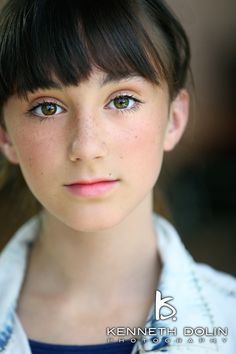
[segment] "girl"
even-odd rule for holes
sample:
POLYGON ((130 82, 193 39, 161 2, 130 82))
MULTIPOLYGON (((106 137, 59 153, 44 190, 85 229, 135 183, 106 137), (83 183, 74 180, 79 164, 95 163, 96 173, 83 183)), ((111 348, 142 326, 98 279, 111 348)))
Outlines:
POLYGON ((164 219, 153 213, 153 189, 159 176, 164 152, 173 149, 184 132, 188 117, 189 96, 185 87, 189 65, 189 45, 184 30, 161 0, 125 0, 95 1, 9 0, 2 11, 0 21, 0 90, 1 118, 0 141, 2 153, 11 164, 18 165, 29 188, 41 206, 41 211, 20 228, 3 251, 0 260, 0 349, 4 354, 55 353, 153 353, 159 352, 184 353, 236 353, 232 337, 233 327, 231 312, 235 307, 235 281, 231 276, 217 272, 206 265, 197 265, 185 249, 173 227, 164 219), (217 339, 211 342, 208 335, 217 339))

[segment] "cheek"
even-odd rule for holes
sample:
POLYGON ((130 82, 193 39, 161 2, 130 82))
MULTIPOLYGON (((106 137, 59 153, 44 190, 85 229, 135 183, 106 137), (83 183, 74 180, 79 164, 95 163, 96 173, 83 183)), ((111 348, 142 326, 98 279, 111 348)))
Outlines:
POLYGON ((146 123, 140 123, 131 130, 127 136, 123 137, 121 145, 121 152, 120 156, 124 161, 128 170, 133 174, 135 179, 139 178, 144 179, 148 179, 155 180, 158 176, 160 169, 162 161, 163 155, 163 145, 165 129, 164 118, 159 123, 156 115, 149 115, 150 120, 146 123))
POLYGON ((57 149, 55 149, 56 145, 52 134, 38 134, 34 131, 29 130, 15 136, 15 144, 18 157, 22 172, 26 180, 31 184, 38 180, 40 176, 41 180, 44 176, 49 175, 48 173, 52 167, 54 163, 57 164, 56 160, 59 155, 58 146, 59 148, 60 144, 57 145, 57 149))

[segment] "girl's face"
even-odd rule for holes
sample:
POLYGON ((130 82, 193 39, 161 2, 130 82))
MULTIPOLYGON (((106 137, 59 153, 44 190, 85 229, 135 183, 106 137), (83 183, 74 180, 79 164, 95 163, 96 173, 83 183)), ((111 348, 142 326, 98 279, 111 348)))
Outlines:
POLYGON ((182 135, 187 120, 188 98, 186 91, 182 91, 170 105, 166 84, 157 87, 139 76, 133 76, 120 80, 110 80, 104 72, 94 70, 89 79, 76 86, 40 90, 29 94, 27 100, 16 96, 10 97, 3 110, 6 127, 6 133, 1 127, 0 136, 0 144, 3 152, 12 163, 19 164, 25 179, 31 191, 48 212, 72 229, 83 231, 93 231, 110 227, 118 223, 132 211, 152 196, 152 191, 160 171, 164 150, 171 150, 182 135), (113 180, 117 182, 109 185, 109 189, 77 188, 69 188, 65 186, 82 180, 95 180, 93 179, 113 180))

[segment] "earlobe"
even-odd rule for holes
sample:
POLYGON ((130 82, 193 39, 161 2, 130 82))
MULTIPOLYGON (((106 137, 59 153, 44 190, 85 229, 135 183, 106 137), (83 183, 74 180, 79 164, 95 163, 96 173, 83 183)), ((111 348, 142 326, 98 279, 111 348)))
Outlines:
POLYGON ((164 151, 171 151, 180 140, 185 130, 188 121, 189 109, 189 96, 188 92, 184 89, 182 89, 171 103, 169 117, 169 121, 166 132, 164 144, 164 151))
POLYGON ((0 150, 5 157, 12 163, 14 164, 18 164, 18 160, 16 152, 14 146, 11 141, 9 135, 5 129, 0 124, 0 150))

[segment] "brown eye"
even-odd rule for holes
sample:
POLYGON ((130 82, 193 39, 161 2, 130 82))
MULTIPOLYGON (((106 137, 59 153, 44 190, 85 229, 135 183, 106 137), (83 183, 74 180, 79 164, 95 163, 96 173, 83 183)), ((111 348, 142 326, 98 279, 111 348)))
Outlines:
POLYGON ((50 102, 45 102, 37 104, 37 105, 29 110, 29 112, 33 115, 35 115, 43 118, 53 116, 55 116, 61 113, 65 112, 65 109, 58 104, 53 102, 48 101, 50 102))
POLYGON ((41 110, 44 115, 53 115, 57 113, 57 104, 49 102, 46 102, 41 105, 41 110))

